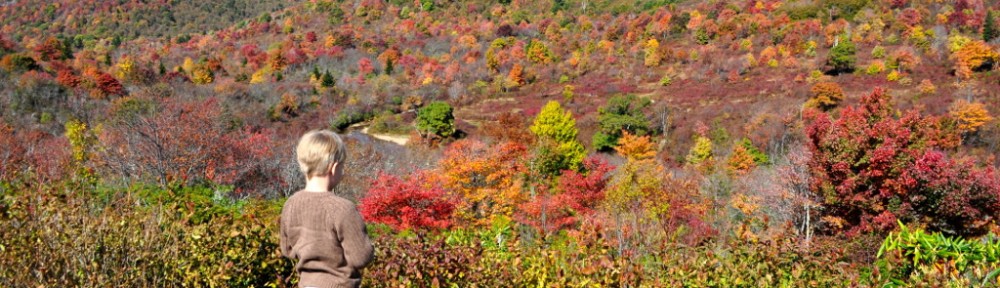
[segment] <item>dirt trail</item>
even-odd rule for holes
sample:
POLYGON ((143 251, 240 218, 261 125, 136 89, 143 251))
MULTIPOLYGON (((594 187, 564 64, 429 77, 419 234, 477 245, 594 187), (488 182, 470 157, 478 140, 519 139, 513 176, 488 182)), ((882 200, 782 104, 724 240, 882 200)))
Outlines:
POLYGON ((369 135, 374 138, 395 143, 399 145, 405 146, 408 142, 410 137, 406 135, 379 134, 368 133, 369 127, 365 127, 360 131, 363 133, 369 135))

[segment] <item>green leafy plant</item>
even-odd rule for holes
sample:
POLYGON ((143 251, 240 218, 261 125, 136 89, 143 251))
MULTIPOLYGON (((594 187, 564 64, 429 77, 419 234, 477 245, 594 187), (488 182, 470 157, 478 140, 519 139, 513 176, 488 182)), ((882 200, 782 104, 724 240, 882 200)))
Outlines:
POLYGON ((841 36, 835 46, 831 50, 826 63, 832 67, 831 73, 838 74, 846 72, 848 73, 854 71, 856 60, 856 48, 854 43, 846 36, 841 36))
POLYGON ((455 132, 455 119, 452 113, 453 109, 448 103, 440 101, 435 101, 423 107, 418 111, 417 122, 417 128, 424 136, 451 137, 455 132))
POLYGON ((919 228, 911 228, 898 221, 898 229, 887 236, 879 249, 877 265, 882 280, 892 287, 909 287, 922 283, 934 286, 945 284, 950 285, 957 284, 965 286, 976 284, 984 286, 997 284, 996 280, 1000 270, 1000 239, 992 235, 979 240, 972 240, 936 233, 928 233, 919 228))

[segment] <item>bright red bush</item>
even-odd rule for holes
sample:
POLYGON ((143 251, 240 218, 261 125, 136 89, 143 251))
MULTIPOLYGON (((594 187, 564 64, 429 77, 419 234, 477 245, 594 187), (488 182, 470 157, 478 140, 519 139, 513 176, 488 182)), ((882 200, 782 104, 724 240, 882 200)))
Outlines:
POLYGON ((593 214, 604 199, 604 191, 609 178, 608 173, 615 169, 602 158, 590 157, 583 162, 586 172, 582 173, 571 170, 564 170, 555 191, 549 191, 544 187, 536 187, 534 196, 528 201, 519 205, 519 210, 515 214, 515 218, 518 222, 532 227, 545 234, 560 230, 574 227, 588 216, 593 214))
POLYGON ((556 231, 573 227, 578 222, 577 211, 572 208, 575 204, 575 199, 564 194, 553 195, 542 187, 536 188, 538 194, 529 201, 520 204, 514 218, 520 223, 527 225, 533 228, 544 235, 548 235, 556 231))
POLYGON ((16 129, 12 126, 0 121, 0 147, 4 147, 0 151, 0 181, 13 181, 19 176, 30 176, 41 181, 55 181, 68 176, 71 155, 69 141, 64 137, 60 137, 35 129, 16 129))
POLYGON ((579 213, 584 214, 592 214, 604 199, 604 191, 608 181, 609 177, 608 173, 616 169, 605 160, 597 157, 590 157, 584 160, 583 164, 586 171, 582 173, 572 170, 564 170, 559 182, 557 190, 564 196, 570 199, 570 207, 579 213))
POLYGON ((946 117, 922 116, 915 111, 910 111, 897 118, 889 102, 890 98, 882 89, 877 89, 871 94, 862 98, 860 107, 849 107, 843 110, 837 119, 816 110, 806 110, 804 117, 808 124, 806 131, 812 156, 808 164, 812 178, 811 188, 823 204, 824 220, 828 231, 845 231, 849 236, 871 231, 886 231, 894 228, 898 219, 908 222, 921 222, 936 230, 951 234, 974 235, 984 233, 986 224, 999 213, 1000 177, 992 168, 979 168, 970 160, 949 160, 941 150, 958 146, 958 133, 946 117))
POLYGON ((0 35, 0 52, 14 51, 16 46, 15 43, 7 39, 2 35, 0 35))
POLYGON ((60 84, 68 88, 76 88, 81 82, 80 78, 75 75, 72 70, 67 69, 63 69, 58 71, 56 81, 60 84))
POLYGON ((101 72, 97 77, 95 81, 97 85, 97 89, 101 92, 101 97, 116 96, 120 96, 125 94, 124 88, 120 82, 111 75, 106 73, 101 72))
POLYGON ((374 70, 374 66, 371 60, 367 58, 363 58, 358 61, 357 66, 358 64, 358 70, 361 75, 366 75, 372 73, 374 70))
POLYGON ((418 171, 404 178, 382 173, 375 178, 366 196, 359 200, 359 211, 366 221, 386 224, 397 230, 411 229, 448 228, 452 222, 452 213, 455 208, 455 204, 438 182, 431 179, 431 174, 426 171, 418 171))

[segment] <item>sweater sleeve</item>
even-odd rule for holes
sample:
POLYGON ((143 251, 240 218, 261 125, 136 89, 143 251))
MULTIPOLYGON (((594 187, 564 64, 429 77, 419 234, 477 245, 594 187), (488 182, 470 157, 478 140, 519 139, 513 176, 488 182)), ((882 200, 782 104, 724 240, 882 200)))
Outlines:
POLYGON ((280 251, 283 256, 287 258, 292 258, 291 251, 291 243, 289 243, 287 232, 287 226, 285 218, 286 218, 286 211, 282 211, 281 215, 279 218, 279 241, 280 251))
POLYGON ((345 259, 348 265, 357 269, 360 269, 368 265, 374 257, 374 250, 371 242, 367 234, 366 227, 360 214, 352 203, 341 215, 335 221, 338 234, 341 238, 341 244, 343 248, 345 259))

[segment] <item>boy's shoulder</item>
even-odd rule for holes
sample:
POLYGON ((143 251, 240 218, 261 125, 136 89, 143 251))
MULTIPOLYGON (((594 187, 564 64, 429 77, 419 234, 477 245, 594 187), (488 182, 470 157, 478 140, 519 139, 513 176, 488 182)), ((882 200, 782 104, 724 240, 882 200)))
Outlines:
POLYGON ((334 205, 354 208, 355 204, 349 200, 336 194, 331 192, 321 193, 302 191, 296 192, 287 199, 284 206, 287 206, 291 203, 297 203, 302 202, 314 205, 334 205))

